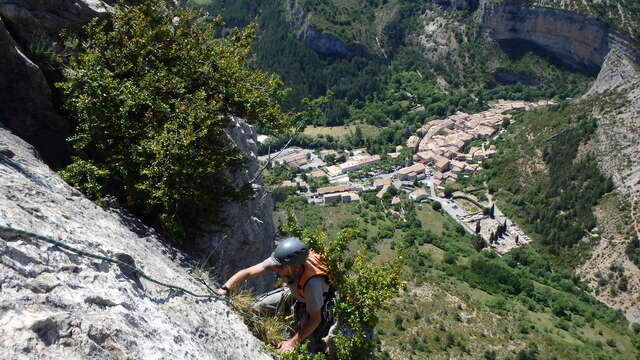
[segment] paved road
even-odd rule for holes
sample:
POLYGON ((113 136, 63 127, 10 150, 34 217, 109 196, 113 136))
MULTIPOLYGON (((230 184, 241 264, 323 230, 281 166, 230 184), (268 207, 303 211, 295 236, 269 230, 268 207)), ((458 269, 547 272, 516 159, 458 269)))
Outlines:
POLYGON ((456 204, 453 200, 442 198, 434 196, 429 196, 428 199, 439 202, 442 206, 442 209, 450 215, 457 222, 464 227, 466 231, 472 234, 474 230, 470 229, 467 224, 466 224, 459 219, 467 215, 466 211, 461 207, 456 204))

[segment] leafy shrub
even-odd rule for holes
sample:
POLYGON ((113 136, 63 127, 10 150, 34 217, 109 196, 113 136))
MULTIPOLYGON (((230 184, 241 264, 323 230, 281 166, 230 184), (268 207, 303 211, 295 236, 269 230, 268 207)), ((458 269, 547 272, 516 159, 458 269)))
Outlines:
POLYGON ((244 155, 230 145, 224 133, 231 116, 237 116, 276 130, 283 129, 290 124, 293 115, 282 112, 276 101, 286 95, 278 78, 250 68, 247 63, 247 55, 255 32, 253 26, 221 38, 215 38, 216 28, 223 24, 219 18, 210 21, 192 10, 170 7, 161 1, 141 0, 128 7, 122 1, 115 4, 116 11, 104 20, 95 19, 85 27, 86 35, 80 53, 71 59, 68 65, 69 80, 59 84, 66 96, 65 108, 77 123, 77 134, 70 138, 77 155, 73 163, 61 173, 65 179, 94 198, 109 193, 115 194, 135 213, 178 242, 191 238, 206 224, 222 224, 220 210, 225 201, 245 199, 250 192, 249 187, 231 184, 223 172, 237 169, 244 163, 244 155))
POLYGON ((450 264, 451 265, 456 264, 458 260, 458 256, 457 255, 453 253, 448 252, 444 255, 443 259, 446 264, 450 264))

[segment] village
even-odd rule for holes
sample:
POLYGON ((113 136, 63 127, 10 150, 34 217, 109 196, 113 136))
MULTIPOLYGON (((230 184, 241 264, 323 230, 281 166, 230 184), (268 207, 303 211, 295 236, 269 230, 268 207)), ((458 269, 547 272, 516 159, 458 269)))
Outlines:
MULTIPOLYGON (((553 104, 549 101, 533 102, 499 100, 487 110, 473 115, 460 112, 442 119, 432 120, 426 123, 407 139, 405 145, 397 145, 394 152, 385 154, 387 158, 404 160, 402 164, 381 169, 374 167, 383 160, 383 156, 368 154, 366 147, 340 152, 333 150, 314 150, 295 147, 286 148, 280 152, 261 157, 261 161, 282 164, 303 170, 305 174, 282 182, 274 187, 288 187, 296 189, 297 193, 306 197, 308 202, 321 206, 334 203, 360 202, 360 193, 375 191, 378 198, 382 199, 392 186, 408 194, 413 202, 438 202, 444 210, 470 233, 478 233, 497 253, 504 253, 515 247, 530 242, 530 238, 492 204, 483 205, 474 195, 460 192, 444 194, 448 185, 481 169, 483 160, 491 158, 496 152, 496 147, 491 141, 506 120, 513 122, 511 110, 529 110, 553 104), (310 178, 319 179, 325 177, 328 181, 327 186, 317 187, 309 186, 310 178), (364 176, 351 176, 356 172, 364 172, 364 176), (487 206, 493 208, 490 215, 486 210, 487 206), (500 233, 500 237, 496 239, 496 233, 500 233)), ((397 195, 391 198, 391 205, 399 204, 401 200, 397 195)))

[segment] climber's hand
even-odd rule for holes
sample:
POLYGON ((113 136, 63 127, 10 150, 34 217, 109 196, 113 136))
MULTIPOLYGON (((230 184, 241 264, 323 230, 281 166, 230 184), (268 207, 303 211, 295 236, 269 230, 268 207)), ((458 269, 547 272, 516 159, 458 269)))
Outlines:
POLYGON ((296 339, 293 338, 286 340, 279 343, 277 349, 280 352, 287 353, 295 350, 296 344, 297 344, 296 339))
POLYGON ((220 287, 217 291, 217 293, 221 295, 226 296, 228 295, 228 290, 221 288, 220 287))

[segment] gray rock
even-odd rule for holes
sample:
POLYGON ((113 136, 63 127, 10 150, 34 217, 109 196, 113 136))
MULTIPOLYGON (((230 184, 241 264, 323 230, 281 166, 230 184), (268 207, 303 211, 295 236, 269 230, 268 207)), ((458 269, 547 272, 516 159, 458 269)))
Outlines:
POLYGON ((7 29, 4 22, 0 17, 0 72, 0 123, 4 124, 13 130, 20 136, 32 143, 42 150, 46 159, 53 161, 63 153, 67 146, 64 141, 69 126, 64 119, 56 113, 51 100, 51 92, 44 75, 39 66, 27 57, 27 51, 17 43, 7 29))
POLYGON ((104 16, 113 9, 110 5, 114 1, 88 0, 0 0, 0 13, 10 27, 17 41, 26 46, 36 41, 44 40, 50 42, 56 41, 63 28, 72 31, 79 31, 81 27, 95 17, 104 16))
MULTIPOLYGON (((211 299, 203 300, 174 292, 141 278, 136 281, 122 273, 118 266, 101 260, 83 257, 41 241, 0 231, 0 348, 0 359, 127 359, 270 359, 270 355, 264 352, 259 341, 251 335, 239 318, 225 303, 211 299)), ((144 272, 158 280, 171 283, 197 293, 206 293, 206 289, 187 273, 190 259, 158 238, 150 228, 143 232, 132 230, 118 212, 104 210, 83 197, 40 161, 32 147, 0 126, 0 149, 12 151, 13 157, 6 156, 6 151, 0 152, 0 225, 31 231, 62 241, 74 247, 104 256, 128 255, 144 272)))
POLYGON ((598 75, 596 80, 585 96, 588 96, 605 92, 616 88, 627 83, 640 75, 640 66, 626 56, 623 52, 618 49, 612 49, 606 57, 601 70, 598 75))
POLYGON ((498 3, 486 0, 480 1, 479 16, 482 31, 492 39, 502 43, 510 42, 520 45, 528 43, 545 51, 571 67, 595 74, 599 71, 608 53, 615 47, 637 62, 639 58, 637 44, 632 40, 611 29, 604 23, 589 17, 561 10, 539 7, 528 7, 519 3, 498 3))
POLYGON ((364 55, 362 49, 356 46, 346 44, 333 34, 319 29, 310 24, 309 19, 309 15, 300 5, 297 0, 287 0, 287 13, 291 24, 297 34, 298 39, 302 41, 307 46, 316 52, 322 55, 336 57, 360 56, 364 55))
MULTIPOLYGON (((260 179, 256 179, 252 185, 254 195, 250 200, 240 203, 229 203, 223 206, 222 212, 228 226, 211 228, 207 235, 196 240, 195 253, 202 254, 204 262, 213 267, 219 279, 223 281, 241 269, 256 264, 270 255, 274 245, 275 235, 275 229, 272 215, 273 211, 273 202, 270 195, 260 179)), ((228 129, 226 133, 231 143, 246 154, 247 160, 244 168, 235 172, 228 172, 227 176, 235 186, 243 186, 253 180, 259 170, 257 158, 257 140, 255 130, 241 119, 232 118, 228 129)), ((263 276, 249 281, 248 286, 258 291, 264 291, 272 287, 274 278, 270 276, 263 276)))

